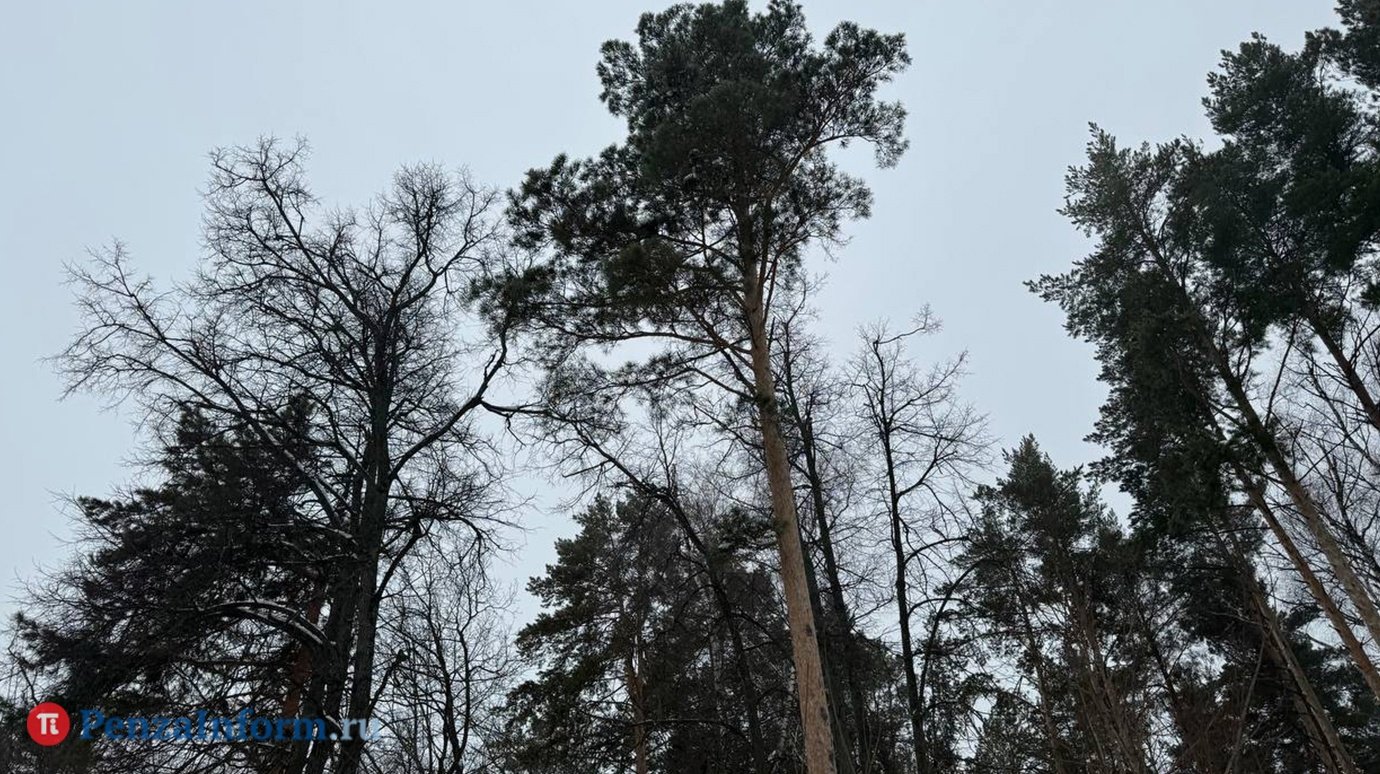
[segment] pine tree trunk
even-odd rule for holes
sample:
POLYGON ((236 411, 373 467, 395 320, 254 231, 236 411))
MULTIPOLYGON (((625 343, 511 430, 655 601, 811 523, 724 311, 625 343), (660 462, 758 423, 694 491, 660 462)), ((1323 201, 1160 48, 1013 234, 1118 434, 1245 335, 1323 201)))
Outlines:
POLYGON ((1049 705, 1049 694, 1050 690, 1044 667, 1044 657, 1035 639, 1034 630, 1025 601, 1023 588, 1012 571, 1010 573, 1013 591, 1017 596, 1016 602, 1021 614, 1025 643, 1035 670, 1039 700, 1038 705, 1050 753, 1050 763, 1057 774, 1067 774, 1059 751, 1060 741, 1049 705))
MULTIPOLYGON (((1178 689, 1171 669, 1160 646, 1156 631, 1140 606, 1135 606, 1133 610, 1140 630, 1139 634, 1145 641, 1156 668, 1164 685, 1170 717, 1181 738, 1183 747, 1198 771, 1207 772, 1223 771, 1223 767, 1209 744, 1204 744, 1202 730, 1194 724, 1184 705, 1183 697, 1178 689)), ((1230 764, 1224 770, 1229 774, 1235 771, 1234 766, 1230 764)))
POLYGON ((1275 515, 1260 489, 1241 466, 1233 462, 1235 473, 1256 509, 1261 515, 1303 579, 1313 598, 1324 612, 1373 694, 1380 700, 1380 673, 1332 597, 1275 515))
MULTIPOLYGON (((830 704, 830 714, 834 732, 835 766, 840 774, 857 774, 853 759, 854 745, 850 730, 840 714, 838 708, 842 691, 836 664, 830 658, 833 651, 826 631, 826 636, 820 639, 821 652, 820 657, 830 704)), ((813 608, 814 621, 828 628, 829 619, 824 612, 822 597, 814 564, 807 549, 805 559, 805 567, 809 593, 813 608)))
POLYGON ((1296 657, 1291 646, 1263 592, 1253 575, 1247 575, 1247 590, 1277 661, 1285 668, 1295 685, 1295 700, 1300 710, 1301 717, 1320 758, 1329 769, 1340 774, 1360 774, 1342 743, 1313 686, 1296 657))
MULTIPOLYGON (((1351 564, 1327 525, 1316 503, 1297 476, 1285 457, 1274 436, 1265 426, 1245 394, 1243 387, 1230 371, 1224 371, 1223 377, 1239 411, 1244 415, 1248 429, 1303 519, 1304 523, 1328 562, 1330 568, 1368 630, 1373 641, 1380 643, 1380 611, 1352 568, 1351 564)), ((1219 371, 1226 366, 1222 362, 1219 371)))
MULTIPOLYGON (((281 710, 281 717, 292 718, 297 716, 301 708, 303 692, 313 673, 313 646, 307 643, 299 643, 289 673, 289 685, 283 700, 281 710)), ((305 619, 309 624, 314 626, 318 623, 324 603, 324 596, 318 585, 310 594, 305 619)), ((272 770, 276 774, 286 774, 291 771, 301 771, 302 761, 292 748, 284 751, 278 763, 272 770)))
POLYGON ((835 769, 831 719, 816 626, 805 568, 805 557, 795 507, 789 460, 781 431, 774 381, 771 369, 761 286, 749 270, 745 298, 745 315, 750 335, 750 353, 759 426, 772 510, 773 526, 778 546, 780 568, 791 640, 804 742, 807 774, 833 774, 835 769))
POLYGON ((634 752, 636 774, 649 774, 649 760, 647 746, 647 736, 646 715, 642 689, 642 682, 634 661, 640 638, 634 637, 632 649, 624 657, 626 687, 633 717, 632 730, 632 744, 634 752))
POLYGON ((1351 361, 1314 310, 1310 307, 1307 316, 1310 326, 1323 344, 1340 370, 1347 385, 1360 402, 1365 417, 1372 426, 1380 431, 1380 406, 1351 361))
MULTIPOLYGON (((854 752, 861 766, 866 770, 874 753, 867 726, 865 697, 857 679, 856 668, 858 663, 854 645, 852 616, 845 598, 825 502, 822 476, 819 470, 817 445, 811 420, 800 416, 798 407, 793 417, 799 429, 806 475, 811 494, 811 501, 819 533, 819 544, 834 611, 834 619, 822 617, 827 626, 831 620, 835 622, 835 630, 831 632, 831 643, 836 640, 842 642, 844 669, 853 724, 852 734, 845 728, 841 718, 836 718, 848 747, 854 752)), ((786 389, 790 389, 790 366, 788 361, 786 389)), ((837 681, 838 664, 830 675, 837 681)), ((837 685, 833 685, 835 698, 841 693, 837 685)))
POLYGON ((1349 561, 1325 522, 1317 505, 1295 473, 1273 433, 1260 417, 1241 380, 1231 368, 1229 354, 1215 341, 1199 307, 1179 280, 1153 238, 1147 233, 1142 233, 1148 248, 1164 276, 1178 288, 1183 307, 1193 322, 1201 345, 1210 357, 1217 375, 1244 421, 1246 432, 1263 454, 1302 517, 1305 525, 1328 561, 1329 566, 1375 642, 1380 643, 1380 611, 1354 572, 1349 561))
MULTIPOLYGON (((302 692, 312 673, 312 646, 306 643, 299 643, 296 647, 296 653, 289 674, 289 686, 282 703, 282 716, 290 718, 296 716, 300 708, 302 692)), ((314 626, 318 623, 321 611, 324 604, 324 598, 319 591, 312 591, 305 616, 307 623, 314 626)))
POLYGON ((1123 695, 1106 670, 1106 660, 1100 643, 1096 616, 1084 592, 1076 591, 1072 601, 1073 615, 1082 646, 1081 650, 1090 691, 1097 707, 1096 719, 1105 725, 1115 747, 1120 750, 1121 765, 1117 768, 1141 774, 1150 771, 1141 742, 1142 734, 1136 732, 1123 695))

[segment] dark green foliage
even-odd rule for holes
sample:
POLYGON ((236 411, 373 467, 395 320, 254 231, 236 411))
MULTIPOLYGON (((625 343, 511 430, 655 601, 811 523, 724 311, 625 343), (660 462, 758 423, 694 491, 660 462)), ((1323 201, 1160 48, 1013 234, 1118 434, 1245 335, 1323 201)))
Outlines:
POLYGON ((994 696, 991 708, 983 725, 971 763, 971 770, 988 774, 1028 774, 1051 771, 1046 762, 1048 752, 1033 709, 1022 699, 1003 691, 994 696))
POLYGON ((763 264, 781 265, 773 281, 785 283, 795 277, 803 249, 813 240, 835 240, 845 219, 867 215, 871 198, 862 182, 841 173, 824 155, 826 145, 856 140, 874 144, 879 164, 892 165, 906 146, 901 134, 904 112, 899 104, 877 101, 876 90, 909 62, 901 35, 882 35, 845 22, 815 46, 798 5, 776 1, 761 14, 750 13, 746 3, 732 0, 721 5, 680 5, 640 19, 636 42, 606 42, 599 67, 605 105, 628 123, 628 141, 585 161, 559 157, 546 169, 533 170, 513 197, 510 211, 523 245, 551 247, 555 260, 510 281, 534 293, 556 291, 566 302, 546 311, 564 316, 561 328, 591 336, 614 335, 641 321, 669 327, 685 321, 685 309, 702 310, 709 320, 738 317, 732 297, 742 290, 743 275, 763 264))
MULTIPOLYGON (((600 498, 574 518, 581 529, 574 538, 557 542, 558 560, 528 586, 544 605, 544 612, 518 633, 518 650, 537 667, 536 677, 515 690, 510 699, 512 718, 504 745, 512 770, 535 772, 627 771, 633 756, 633 696, 628 669, 634 671, 648 733, 647 743, 654 772, 750 771, 752 757, 745 732, 744 701, 733 660, 739 657, 695 555, 664 506, 637 496, 616 501, 600 498)), ((790 754, 782 739, 798 732, 787 674, 780 667, 790 651, 770 579, 751 560, 751 546, 767 539, 761 519, 752 520, 752 538, 744 543, 744 513, 731 511, 698 524, 713 547, 714 567, 728 583, 735 614, 749 637, 747 657, 756 685, 773 755, 790 754)))
POLYGON ((1339 0, 1336 7, 1344 29, 1340 31, 1332 29, 1319 30, 1310 36, 1310 44, 1320 47, 1339 62, 1346 72, 1373 89, 1380 88, 1380 3, 1375 0, 1339 0))
MULTIPOLYGON (((62 698, 79 706, 98 705, 114 710, 148 710, 183 703, 187 685, 177 673, 189 661, 225 658, 241 615, 224 604, 240 600, 270 600, 300 611, 310 579, 319 569, 327 546, 302 544, 309 526, 300 520, 293 504, 301 492, 301 482, 246 433, 212 427, 199 413, 185 413, 160 463, 167 480, 157 488, 138 490, 127 500, 80 499, 81 519, 93 547, 78 567, 55 580, 50 611, 40 602, 38 615, 20 613, 16 623, 29 667, 62 669, 62 698)), ((259 679, 272 684, 273 675, 259 672, 259 679)))
POLYGON ((1293 55, 1257 36, 1224 58, 1221 70, 1210 76, 1211 95, 1205 102, 1213 127, 1225 139, 1222 149, 1209 153, 1197 151, 1189 155, 1180 185, 1184 202, 1197 222, 1190 235, 1205 262, 1219 274, 1220 292, 1234 300, 1244 325, 1254 333, 1292 318, 1313 318, 1332 329, 1341 328, 1349 275, 1358 270, 1380 236, 1380 131, 1374 111, 1374 97, 1337 80, 1317 46, 1293 55))
POLYGON ((1057 301, 1066 310, 1069 333, 1095 343, 1109 393, 1091 439, 1113 452, 1094 467, 1097 473, 1120 483, 1138 502, 1134 517, 1152 522, 1156 529, 1174 532, 1190 526, 1207 509, 1219 509, 1223 503, 1223 479, 1227 442, 1216 430, 1210 406, 1217 398, 1216 365, 1203 345, 1195 310, 1187 306, 1185 290, 1173 276, 1186 277, 1192 270, 1182 257, 1172 253, 1151 253, 1144 230, 1133 214, 1162 207, 1187 148, 1180 144, 1133 150, 1119 149, 1110 136, 1098 130, 1089 146, 1089 165, 1070 173, 1066 213, 1076 225, 1100 237, 1099 248, 1063 277, 1044 277, 1032 286, 1046 299, 1057 301), (1174 275, 1161 270, 1160 259, 1174 275))
MULTIPOLYGON (((300 479, 251 434, 240 429, 215 427, 200 412, 185 411, 159 461, 164 482, 119 500, 78 499, 84 552, 76 564, 51 580, 16 619, 16 654, 21 668, 51 687, 48 697, 73 710, 95 706, 108 714, 173 715, 205 708, 227 716, 246 706, 276 708, 288 689, 287 670, 298 648, 312 643, 294 633, 314 584, 338 548, 301 516, 297 507, 303 488, 300 479)), ((305 450, 308 416, 300 404, 284 412, 294 435, 282 442, 305 450)))
MULTIPOLYGON (((1007 456, 1009 473, 994 486, 981 488, 976 497, 983 507, 963 562, 973 568, 968 600, 995 650, 1010 655, 1030 686, 1033 717, 1024 720, 1011 704, 1020 689, 1010 686, 996 690, 999 723, 1008 725, 1018 739, 1000 742, 1026 748, 1020 729, 1034 719, 1041 744, 1033 753, 1046 770, 1054 771, 1056 757, 1065 771, 1140 770, 1146 758, 1147 708, 1141 703, 1147 676, 1132 617, 1139 589, 1134 546, 1128 544, 1094 490, 1084 486, 1080 470, 1058 471, 1029 436, 1007 456)), ((990 735, 985 744, 999 744, 990 735)))
POLYGON ((1326 398, 1288 393, 1287 372, 1332 369, 1365 409, 1364 358, 1344 354, 1348 336, 1363 335, 1363 307, 1374 293, 1376 242, 1380 227, 1380 167, 1375 94, 1366 87, 1364 42, 1375 21, 1372 3, 1342 3, 1347 32, 1317 32, 1300 53, 1290 53, 1258 36, 1225 55, 1204 107, 1223 144, 1212 152, 1185 140, 1125 150, 1105 133, 1095 129, 1086 165, 1070 171, 1065 215, 1096 240, 1096 248, 1067 274, 1032 282, 1033 290, 1064 308, 1070 333, 1095 345, 1109 393, 1092 439, 1110 451, 1093 469, 1100 477, 1120 484, 1135 500, 1131 515, 1149 584, 1179 610, 1170 628, 1141 635, 1159 651, 1194 654, 1182 664, 1160 663, 1161 679, 1177 686, 1166 707, 1181 731, 1177 752, 1207 771, 1234 764, 1246 770, 1301 771, 1319 765, 1296 699, 1298 689, 1267 629, 1266 617, 1277 617, 1284 637, 1357 765, 1365 771, 1375 732, 1353 718, 1372 711, 1373 699, 1343 651, 1312 638, 1323 629, 1311 604, 1274 608, 1262 595, 1274 574, 1257 566, 1264 545, 1259 514, 1248 507, 1270 481, 1259 473, 1290 466, 1301 418, 1279 417, 1275 405, 1326 398), (1256 383, 1262 369, 1281 368, 1269 387, 1256 383), (1310 334, 1322 355, 1312 360, 1310 334))

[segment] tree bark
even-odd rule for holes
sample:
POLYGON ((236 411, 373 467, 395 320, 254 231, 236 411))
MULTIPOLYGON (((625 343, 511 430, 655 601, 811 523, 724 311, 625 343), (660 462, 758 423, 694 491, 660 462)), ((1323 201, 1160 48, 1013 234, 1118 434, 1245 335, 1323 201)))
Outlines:
MULTIPOLYGON (((833 722, 835 765, 840 774, 856 774, 853 756, 855 749, 851 731, 841 716, 838 707, 843 692, 838 672, 838 665, 830 657, 835 653, 828 632, 820 642, 821 650, 820 657, 830 704, 831 722, 833 722)), ((806 577, 815 620, 822 623, 827 629, 830 625, 830 618, 825 614, 817 575, 812 559, 806 549, 805 562, 806 577)))
MULTIPOLYGON (((313 676, 308 698, 315 706, 316 711, 325 719, 339 721, 338 714, 344 696, 349 664, 351 633, 354 629, 360 595, 356 574, 352 572, 348 563, 343 563, 338 576, 333 579, 329 610, 324 628, 328 641, 323 649, 326 656, 324 663, 313 676)), ((307 754, 302 770, 307 774, 323 774, 336 743, 328 741, 313 741, 308 752, 304 745, 301 749, 307 754)))
POLYGON ((647 747, 647 736, 646 715, 642 687, 642 680, 635 662, 639 649, 640 637, 634 636, 632 648, 625 656, 624 660, 626 685, 633 718, 632 729, 632 743, 634 754, 636 774, 649 774, 649 759, 647 747))
POLYGON ((912 731, 914 752, 918 771, 925 772, 923 712, 915 667, 915 656, 911 629, 908 590, 906 547, 903 539, 899 495, 889 430, 883 430, 882 440, 888 484, 890 539, 894 561, 894 586, 898 615, 898 623, 901 642, 901 659, 905 676, 908 717, 912 731))
POLYGON ((795 506, 790 464, 781 430, 774 380, 771 367, 762 288, 755 276, 755 268, 746 272, 745 315, 750 337, 750 355, 757 405, 757 411, 773 517, 796 676, 798 700, 804 738, 806 771, 810 774, 833 774, 835 770, 831 719, 817 632, 805 569, 805 559, 795 506))
MULTIPOLYGON (((345 719, 364 720, 369 718, 373 707, 374 662, 379 602, 378 574, 392 481, 391 476, 392 460, 388 446, 388 411, 392 396, 388 378, 388 365, 383 354, 388 336, 381 334, 377 370, 378 384, 373 401, 370 445, 365 455, 364 468, 367 472, 360 527, 357 582, 360 595, 352 663, 352 678, 345 719)), ((356 774, 361 764, 365 739, 361 738, 362 729, 356 727, 349 740, 342 742, 339 762, 335 769, 338 774, 356 774)))
POLYGON ((1185 311, 1189 314, 1198 337, 1237 410, 1242 416, 1247 434, 1262 453, 1302 517, 1305 525, 1328 561, 1330 567, 1375 642, 1380 643, 1380 611, 1354 572, 1349 561, 1325 522, 1318 506, 1295 473, 1272 431, 1266 426, 1246 392, 1245 386, 1231 367, 1229 356, 1217 343, 1203 317, 1201 309, 1178 278, 1149 231, 1142 233, 1143 239, 1161 273, 1177 288, 1185 311))
POLYGON ((1247 574, 1247 590, 1277 662, 1288 672, 1296 688, 1295 698, 1302 719, 1320 758, 1329 770, 1344 774, 1359 774, 1356 766, 1341 741, 1314 688, 1296 657, 1290 644, 1254 575, 1247 574))
MULTIPOLYGON (((313 673, 313 654, 314 646, 308 643, 299 643, 289 672, 289 684, 281 708, 281 716, 287 718, 295 718, 301 709, 303 693, 313 673)), ((271 770, 276 774, 288 774, 288 772, 301 770, 303 761, 294 750, 289 749, 284 751, 276 766, 271 770)), ((324 603, 324 596, 318 585, 310 595, 305 616, 307 622, 313 626, 318 623, 324 603)))
POLYGON ((1310 303, 1306 311, 1306 317, 1312 329, 1329 353, 1341 372, 1347 385, 1360 402, 1365 419, 1376 429, 1380 431, 1380 404, 1370 392, 1365 382, 1357 371, 1354 363, 1350 360, 1310 303))
POLYGON ((1239 464, 1233 462, 1233 467, 1238 478, 1255 508, 1259 512, 1303 579, 1311 595, 1323 611, 1374 695, 1380 700, 1380 673, 1330 594, 1277 518, 1259 487, 1239 464))
MULTIPOLYGON (((1203 742, 1202 729, 1195 725, 1185 707, 1182 696, 1177 688, 1171 668, 1164 655, 1155 628, 1146 616, 1143 608, 1137 605, 1134 609, 1136 620, 1156 668, 1164 685, 1170 717, 1181 738, 1184 750, 1180 757, 1192 760, 1197 770, 1204 772, 1223 771, 1223 766, 1211 747, 1203 742)), ((1229 763, 1224 770, 1229 774, 1234 771, 1234 765, 1229 763)))
MULTIPOLYGON (((1349 561, 1327 525, 1315 501, 1297 477, 1273 435, 1265 426, 1245 394, 1243 387, 1228 370, 1223 376, 1228 382, 1228 389, 1246 420, 1247 428, 1262 451, 1328 562, 1330 568, 1367 628, 1373 641, 1380 643, 1380 612, 1352 568, 1349 561)), ((1218 369, 1226 367, 1224 363, 1218 369)))
MULTIPOLYGON (((866 700, 856 675, 858 659, 855 646, 852 615, 843 593, 843 586, 824 498, 824 485, 819 463, 818 441, 815 434, 813 416, 803 413, 800 408, 800 397, 796 392, 791 356, 789 351, 784 359, 784 382, 782 386, 792 405, 791 419, 799 434, 804 472, 810 493, 812 509, 818 529, 819 548, 825 571, 833 612, 833 616, 819 615, 828 631, 825 661, 829 662, 828 654, 841 651, 841 663, 828 663, 834 699, 840 699, 839 672, 847 686, 853 729, 849 730, 841 718, 836 718, 846 750, 854 754, 863 770, 867 770, 875 754, 868 729, 866 700)), ((817 585, 813 595, 819 596, 817 585)), ((848 759, 851 768, 852 758, 848 759)))
POLYGON ((768 774, 767 749, 761 727, 758 695, 747 651, 734 607, 714 558, 679 501, 672 495, 655 486, 637 480, 638 487, 664 504, 671 511, 690 544, 703 560, 711 591, 728 628, 738 680, 743 693, 748 731, 748 741, 751 746, 755 774, 768 774))

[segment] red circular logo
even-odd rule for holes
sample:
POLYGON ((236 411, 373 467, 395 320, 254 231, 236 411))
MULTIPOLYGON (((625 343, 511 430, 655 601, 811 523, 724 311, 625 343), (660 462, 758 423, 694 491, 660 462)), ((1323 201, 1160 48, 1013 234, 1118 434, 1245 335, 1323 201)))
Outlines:
POLYGON ((65 710, 54 702, 44 702, 33 708, 28 715, 27 728, 29 736, 38 744, 44 746, 53 746, 64 740, 70 731, 70 719, 65 710))

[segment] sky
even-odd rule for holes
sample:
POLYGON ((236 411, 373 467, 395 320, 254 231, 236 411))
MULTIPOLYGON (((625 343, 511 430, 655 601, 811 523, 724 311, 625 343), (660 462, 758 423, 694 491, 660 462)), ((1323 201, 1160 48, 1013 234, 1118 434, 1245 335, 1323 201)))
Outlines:
MULTIPOLYGON (((356 1, 135 2, 7 0, 0 12, 0 492, 0 615, 15 611, 22 580, 59 564, 71 549, 72 522, 62 502, 71 494, 109 495, 137 477, 131 461, 140 448, 137 417, 90 394, 61 399, 63 384, 48 361, 75 333, 77 321, 63 266, 116 239, 125 243, 137 268, 164 282, 186 276, 200 260, 200 197, 211 149, 271 135, 310 141, 310 183, 325 201, 343 206, 366 203, 402 164, 427 161, 469 170, 480 181, 504 189, 560 152, 586 156, 620 139, 622 125, 599 103, 595 66, 603 40, 631 37, 639 14, 665 7, 645 0, 464 2, 356 1)), ((1085 441, 1104 393, 1089 348, 1065 336, 1060 312, 1026 291, 1023 281, 1065 269, 1088 250, 1088 242, 1059 215, 1066 169, 1080 162, 1092 121, 1129 143, 1208 135, 1200 101, 1220 53, 1257 32, 1292 48, 1307 30, 1335 23, 1329 0, 1163 0, 1155 3, 1055 0, 804 0, 807 19, 820 38, 840 20, 906 35, 913 65, 884 95, 907 105, 910 150, 895 169, 867 170, 867 155, 849 153, 848 168, 864 174, 876 195, 872 219, 849 226, 850 243, 810 264, 828 277, 818 297, 820 330, 841 358, 851 354, 858 326, 883 318, 903 323, 927 303, 945 327, 924 349, 938 358, 967 350, 970 367, 962 395, 989 416, 991 431, 1005 448, 1032 432, 1061 467, 1088 463, 1101 453, 1085 441)), ((552 492, 536 485, 524 548, 505 568, 515 579, 537 573, 552 557, 551 540, 569 531, 552 492)))

